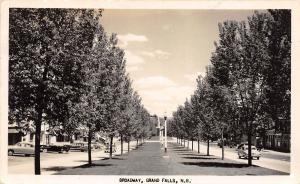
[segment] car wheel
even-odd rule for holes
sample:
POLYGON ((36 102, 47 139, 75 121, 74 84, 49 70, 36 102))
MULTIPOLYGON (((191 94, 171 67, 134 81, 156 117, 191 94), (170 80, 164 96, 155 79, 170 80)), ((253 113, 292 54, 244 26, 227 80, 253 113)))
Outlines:
POLYGON ((241 158, 241 156, 237 156, 239 157, 240 160, 241 158))
POLYGON ((13 156, 14 152, 13 150, 8 150, 8 156, 13 156))
POLYGON ((31 155, 29 154, 25 154, 25 157, 29 157, 31 155))
POLYGON ((257 157, 257 160, 259 160, 259 157, 257 157))

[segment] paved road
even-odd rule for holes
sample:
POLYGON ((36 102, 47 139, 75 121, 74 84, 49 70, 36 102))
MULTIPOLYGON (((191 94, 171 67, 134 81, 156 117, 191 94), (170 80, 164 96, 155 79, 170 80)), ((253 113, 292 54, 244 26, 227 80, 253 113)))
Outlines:
MULTIPOLYGON (((262 158, 268 158, 277 160, 286 161, 290 161, 290 153, 279 152, 271 150, 262 150, 262 158)), ((227 152, 231 152, 236 153, 236 148, 230 148, 226 146, 225 145, 225 149, 227 152)), ((222 149, 217 146, 217 143, 210 143, 210 147, 215 147, 220 149, 222 149)), ((194 142, 195 145, 194 146, 196 145, 197 147, 197 142, 194 142)), ((205 146, 207 145, 205 143, 201 143, 205 146)), ((191 145, 191 140, 190 143, 191 145)))
MULTIPOLYGON (((283 162, 288 165, 282 165, 282 161, 264 158, 253 163, 261 167, 246 167, 247 160, 238 159, 235 152, 226 151, 225 156, 226 160, 222 161, 220 158, 221 153, 221 149, 213 145, 210 150, 211 156, 205 156, 206 147, 201 144, 201 153, 200 155, 185 148, 176 143, 175 139, 168 139, 168 152, 164 154, 164 150, 156 137, 146 143, 138 149, 134 149, 136 145, 135 141, 130 143, 132 150, 129 155, 117 156, 121 153, 119 148, 112 161, 107 159, 108 154, 101 151, 92 151, 92 158, 95 167, 90 168, 86 168, 87 158, 87 152, 69 152, 68 154, 48 153, 41 153, 41 171, 43 175, 54 174, 97 174, 134 175, 138 174, 147 175, 170 175, 174 174, 179 175, 262 175, 285 174, 282 172, 277 172, 276 168, 288 168, 288 169, 277 169, 289 173, 289 162, 283 162), (275 169, 275 170, 266 169, 262 167, 275 169)), ((15 156, 9 157, 8 164, 8 170, 9 174, 33 174, 34 168, 34 157, 28 157, 15 156)), ((197 148, 197 143, 194 143, 194 148, 197 148)), ((127 143, 123 147, 127 149, 127 143)))
MULTIPOLYGON (((54 153, 41 153, 41 174, 46 175, 55 173, 58 171, 82 165, 88 162, 88 156, 87 152, 71 151, 69 153, 65 153, 61 154, 53 152, 54 153)), ((34 174, 34 156, 29 157, 19 156, 8 156, 8 174, 34 174)), ((109 153, 106 153, 102 150, 96 150, 92 152, 92 160, 98 160, 107 158, 109 155, 109 153)), ((117 141, 117 152, 112 155, 120 154, 120 146, 117 141)), ((130 143, 131 149, 135 149, 136 142, 134 141, 130 143)), ((126 153, 128 144, 124 142, 124 153, 126 153)))
MULTIPOLYGON (((269 152, 263 152, 261 157, 260 160, 253 160, 253 164, 259 166, 279 171, 283 172, 290 173, 290 155, 287 153, 280 153, 272 151, 267 151, 269 152)), ((236 161, 240 162, 247 163, 247 159, 239 159, 237 154, 235 150, 226 148, 225 151, 225 158, 236 161)), ((211 154, 221 156, 222 152, 221 154, 222 149, 213 144, 211 145, 210 146, 210 152, 211 154)), ((203 143, 200 143, 200 149, 202 153, 206 153, 207 146, 203 143)), ((194 149, 195 153, 198 146, 198 145, 196 141, 194 143, 194 149)), ((190 140, 189 147, 191 150, 191 142, 190 140)), ((173 139, 173 142, 176 142, 176 139, 173 139)), ((186 146, 187 148, 187 144, 186 142, 186 146)))
POLYGON ((206 156, 202 154, 197 154, 182 147, 175 143, 169 142, 168 145, 168 152, 165 154, 159 142, 149 141, 142 146, 135 150, 131 151, 129 155, 117 156, 110 160, 109 159, 105 160, 94 161, 93 166, 91 167, 83 166, 70 169, 66 169, 58 172, 59 175, 105 175, 272 175, 276 174, 281 175, 286 173, 276 171, 256 166, 249 167, 244 163, 226 159, 227 160, 222 160, 218 157, 213 155, 209 156, 206 156))

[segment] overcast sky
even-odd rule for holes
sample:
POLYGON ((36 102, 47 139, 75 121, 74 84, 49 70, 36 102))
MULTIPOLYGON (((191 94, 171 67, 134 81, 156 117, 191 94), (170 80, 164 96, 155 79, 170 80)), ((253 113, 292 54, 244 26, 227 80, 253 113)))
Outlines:
POLYGON ((161 116, 166 112, 169 117, 179 104, 183 104, 186 99, 190 97, 196 87, 196 79, 199 74, 205 74, 205 67, 210 64, 210 60, 211 54, 214 50, 214 41, 218 41, 218 23, 227 20, 247 20, 247 17, 253 14, 253 10, 149 10, 113 10, 104 10, 102 21, 103 26, 108 34, 117 33, 119 41, 119 46, 125 50, 125 55, 127 62, 127 71, 133 81, 133 87, 141 97, 144 105, 149 112, 161 116))

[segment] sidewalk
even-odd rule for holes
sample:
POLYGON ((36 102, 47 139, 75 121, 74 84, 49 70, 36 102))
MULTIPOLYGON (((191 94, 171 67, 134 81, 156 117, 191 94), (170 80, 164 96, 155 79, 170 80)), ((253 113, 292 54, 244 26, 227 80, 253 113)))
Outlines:
POLYGON ((290 153, 281 152, 272 150, 264 149, 263 148, 262 152, 272 153, 272 154, 284 156, 290 156, 290 153))

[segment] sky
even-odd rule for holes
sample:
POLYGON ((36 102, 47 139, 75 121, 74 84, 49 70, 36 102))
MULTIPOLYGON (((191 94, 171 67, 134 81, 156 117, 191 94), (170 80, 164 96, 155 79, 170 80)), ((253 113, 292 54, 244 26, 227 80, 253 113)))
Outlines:
POLYGON ((253 14, 254 10, 166 10, 152 9, 145 10, 129 9, 125 10, 119 9, 106 9, 103 13, 101 22, 107 34, 116 33, 119 41, 118 46, 124 49, 127 63, 126 70, 133 82, 133 88, 141 96, 144 107, 148 110, 151 115, 163 116, 164 115, 171 116, 173 111, 176 111, 177 107, 182 104, 192 95, 196 88, 196 79, 198 75, 204 76, 206 66, 210 64, 211 53, 215 50, 214 42, 218 40, 218 23, 228 20, 244 21, 253 14))

